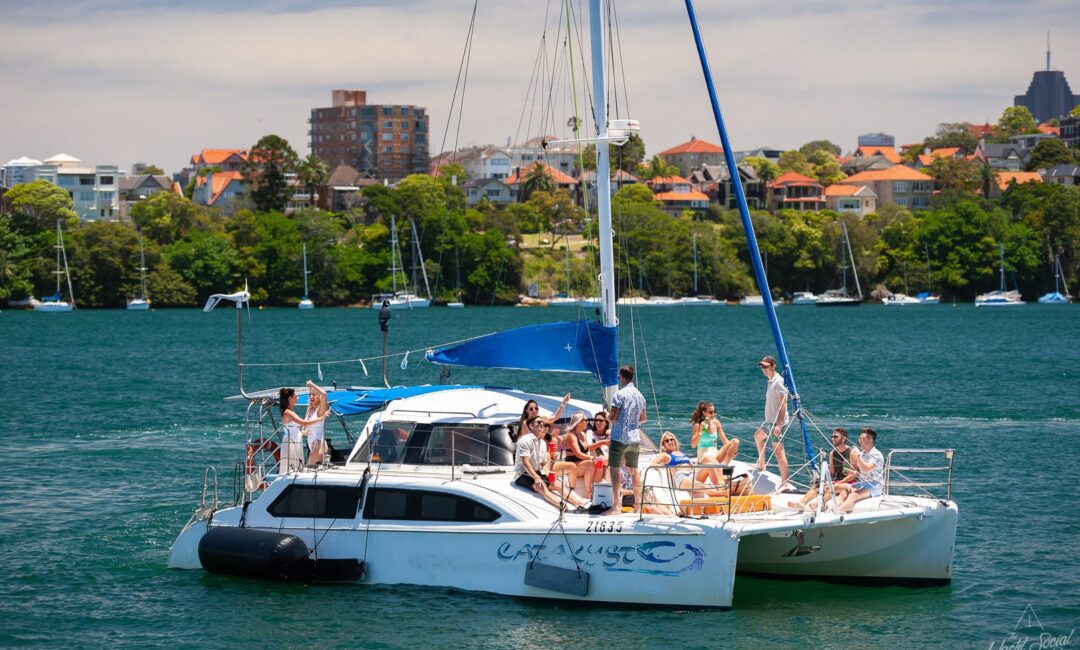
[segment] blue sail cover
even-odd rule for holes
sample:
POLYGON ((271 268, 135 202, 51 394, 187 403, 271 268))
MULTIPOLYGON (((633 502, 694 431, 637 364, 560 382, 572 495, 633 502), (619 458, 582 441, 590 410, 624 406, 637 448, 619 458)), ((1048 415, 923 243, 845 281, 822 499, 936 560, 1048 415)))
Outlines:
POLYGON ((617 329, 592 321, 581 320, 526 326, 482 336, 454 346, 438 349, 427 354, 426 359, 435 364, 461 366, 571 372, 587 372, 597 377, 603 386, 617 385, 618 381, 617 329))
MULTIPOLYGON (((346 390, 334 390, 328 391, 327 398, 333 412, 345 416, 361 414, 379 409, 394 400, 440 391, 473 388, 483 388, 479 386, 446 385, 426 385, 422 386, 405 386, 390 388, 353 388, 346 390)), ((308 394, 302 394, 297 397, 297 406, 306 406, 308 401, 308 394)))

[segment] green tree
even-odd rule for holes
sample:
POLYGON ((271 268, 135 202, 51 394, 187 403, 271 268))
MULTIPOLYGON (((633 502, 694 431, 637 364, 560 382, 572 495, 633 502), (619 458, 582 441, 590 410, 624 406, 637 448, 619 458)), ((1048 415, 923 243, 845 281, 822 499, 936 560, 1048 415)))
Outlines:
POLYGON ((782 172, 793 172, 812 177, 814 176, 814 170, 807 157, 797 150, 791 150, 782 153, 779 159, 779 166, 782 172))
POLYGON ((1075 117, 1080 117, 1080 105, 1078 105, 1072 109, 1069 114, 1070 116, 1075 117))
POLYGON ((186 198, 170 192, 158 192, 146 199, 139 201, 131 208, 130 218, 145 236, 163 244, 169 244, 182 238, 195 228, 211 228, 211 221, 204 209, 186 198))
POLYGON ((1047 169, 1058 165, 1074 163, 1074 155, 1063 142, 1056 138, 1046 138, 1039 141, 1033 149, 1026 164, 1025 170, 1032 171, 1040 169, 1047 169))
POLYGON ((997 126, 1004 138, 1022 134, 1036 132, 1038 124, 1028 108, 1024 106, 1012 106, 1005 109, 998 121, 997 126))
POLYGON ((824 149, 817 149, 810 156, 809 161, 813 167, 813 174, 823 186, 827 186, 844 180, 846 177, 836 156, 829 151, 824 149))
POLYGON ((12 216, 0 214, 0 300, 28 297, 33 291, 34 286, 32 268, 33 252, 31 248, 32 238, 21 234, 12 227, 12 216))
POLYGON ((72 198, 66 191, 44 180, 36 180, 29 183, 15 185, 4 195, 4 199, 10 203, 15 216, 11 226, 18 232, 29 235, 45 230, 53 230, 58 220, 70 223, 77 221, 78 217, 73 210, 72 198))
POLYGON ((146 165, 141 171, 140 174, 149 175, 164 175, 165 173, 163 169, 153 164, 146 165))
POLYGON ((291 191, 286 180, 286 174, 296 171, 298 156, 286 140, 276 135, 271 134, 262 137, 249 152, 248 158, 243 167, 243 176, 250 189, 250 196, 257 210, 262 212, 281 211, 285 209, 291 191))
MULTIPOLYGON (((954 123, 940 123, 934 135, 925 140, 923 146, 932 150, 942 148, 951 148, 958 147, 968 154, 973 153, 978 145, 978 139, 970 130, 971 124, 967 122, 958 122, 954 123)), ((921 152, 921 148, 916 150, 916 155, 921 152)))
POLYGON ((147 290, 152 299, 154 307, 172 307, 193 306, 198 304, 196 290, 189 284, 163 260, 152 266, 147 275, 147 290))
POLYGON ((520 201, 527 202, 534 192, 540 191, 551 192, 555 189, 555 183, 546 165, 538 163, 533 165, 525 175, 520 191, 520 201))
POLYGON ((73 283, 77 288, 78 304, 89 307, 119 307, 124 305, 127 298, 135 293, 138 287, 139 240, 136 231, 127 225, 114 222, 87 222, 71 232, 65 239, 73 283))
MULTIPOLYGON (((202 231, 194 231, 189 237, 175 242, 164 248, 162 252, 162 260, 182 279, 185 284, 193 289, 195 302, 203 303, 212 293, 227 292, 243 283, 243 279, 239 273, 240 263, 239 255, 230 238, 225 233, 202 231)), ((151 294, 157 302, 156 294, 151 294)))
POLYGON ((812 159, 815 152, 822 151, 832 154, 834 158, 839 156, 842 152, 841 148, 837 145, 828 140, 814 140, 805 144, 799 148, 799 152, 808 159, 812 159))
POLYGON ((965 158, 936 158, 927 171, 934 178, 937 188, 943 191, 950 190, 956 190, 967 193, 974 192, 980 185, 980 173, 976 163, 965 158))
POLYGON ((654 155, 647 164, 643 162, 636 165, 636 175, 643 180, 649 180, 660 177, 666 177, 678 175, 679 171, 678 167, 667 163, 662 156, 654 155))
POLYGON ((765 185, 766 191, 766 208, 772 212, 774 205, 773 194, 774 190, 773 183, 783 172, 777 164, 764 158, 751 156, 743 159, 740 164, 749 165, 754 169, 757 175, 765 185))
POLYGON ((299 181, 305 188, 311 205, 315 206, 315 191, 317 187, 325 184, 329 176, 329 169, 326 163, 320 159, 317 155, 311 154, 306 158, 299 162, 296 167, 296 173, 299 181))

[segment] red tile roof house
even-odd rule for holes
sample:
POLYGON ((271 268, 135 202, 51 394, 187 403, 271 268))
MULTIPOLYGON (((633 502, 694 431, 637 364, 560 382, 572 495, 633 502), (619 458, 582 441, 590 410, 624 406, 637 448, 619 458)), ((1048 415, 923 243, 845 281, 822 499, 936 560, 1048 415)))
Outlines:
POLYGON ((824 188, 817 180, 795 172, 786 172, 772 182, 774 202, 776 209, 793 209, 803 211, 824 209, 826 204, 824 188))
POLYGON ((879 205, 893 203, 901 207, 912 209, 929 209, 934 187, 933 177, 902 165, 898 165, 886 170, 861 172, 843 180, 840 184, 869 187, 877 196, 879 205))
POLYGON ((991 198, 994 199, 998 198, 1008 190, 1012 184, 1019 184, 1035 182, 1042 183, 1043 181, 1042 175, 1038 172, 1012 171, 999 171, 996 176, 996 186, 991 186, 991 198))
POLYGON ((646 182, 647 186, 654 192, 654 199, 660 203, 663 210, 673 216, 680 216, 685 210, 702 211, 707 211, 709 203, 709 197, 705 194, 694 189, 689 180, 680 176, 672 176, 670 177, 657 177, 646 182))
POLYGON ((503 182, 514 190, 519 198, 522 186, 528 178, 531 171, 539 166, 545 167, 557 189, 566 189, 576 203, 579 184, 578 180, 542 162, 538 161, 518 168, 514 168, 509 175, 503 182))
POLYGON ((195 190, 192 198, 195 203, 209 207, 218 207, 223 214, 231 216, 244 206, 247 193, 247 187, 241 173, 237 171, 227 171, 215 173, 208 173, 204 176, 197 177, 195 190))
POLYGON ((826 207, 839 213, 850 212, 862 217, 875 212, 877 208, 877 196, 869 186, 834 184, 825 188, 826 207))
POLYGON ((925 152, 918 156, 919 166, 926 168, 933 164, 934 161, 940 158, 967 158, 958 146, 949 148, 940 148, 925 152))
POLYGON ((692 136, 690 140, 659 153, 658 155, 668 163, 677 166, 681 176, 688 177, 695 168, 699 168, 704 165, 719 165, 724 164, 723 148, 718 145, 703 140, 699 140, 692 136))

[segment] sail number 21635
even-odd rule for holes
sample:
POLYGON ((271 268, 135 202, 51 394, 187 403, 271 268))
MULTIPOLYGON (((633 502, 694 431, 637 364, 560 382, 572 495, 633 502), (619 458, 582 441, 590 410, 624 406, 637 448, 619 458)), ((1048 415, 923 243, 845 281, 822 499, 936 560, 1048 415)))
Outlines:
POLYGON ((585 532, 590 533, 597 533, 622 532, 623 528, 623 522, 614 520, 601 520, 597 521, 590 521, 587 526, 585 532))

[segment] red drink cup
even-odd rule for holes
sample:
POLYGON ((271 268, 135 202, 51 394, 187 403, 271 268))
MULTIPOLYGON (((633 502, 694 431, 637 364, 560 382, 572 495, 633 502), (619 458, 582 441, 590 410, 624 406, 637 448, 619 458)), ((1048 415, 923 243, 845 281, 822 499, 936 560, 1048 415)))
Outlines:
POLYGON ((602 470, 604 462, 602 458, 601 457, 597 457, 594 462, 595 469, 598 471, 602 470))

